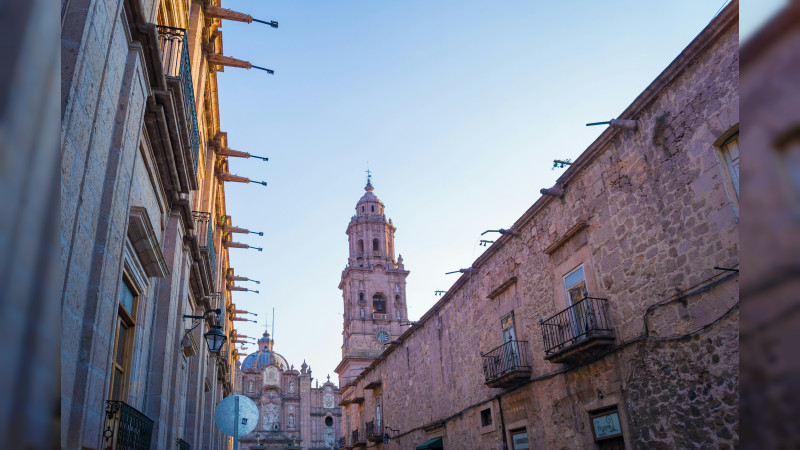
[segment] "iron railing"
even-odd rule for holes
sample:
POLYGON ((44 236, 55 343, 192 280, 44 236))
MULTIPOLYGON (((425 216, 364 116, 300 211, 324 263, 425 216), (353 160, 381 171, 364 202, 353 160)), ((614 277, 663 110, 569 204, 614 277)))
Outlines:
POLYGON ((481 353, 485 378, 487 382, 497 379, 508 373, 518 370, 531 370, 528 356, 529 354, 527 341, 510 340, 484 354, 481 353))
POLYGON ((184 111, 188 122, 190 143, 194 172, 196 175, 198 163, 200 140, 190 63, 187 39, 187 33, 185 29, 162 26, 157 26, 163 68, 165 76, 179 80, 183 93, 184 111))
POLYGON ((340 437, 338 440, 338 448, 343 448, 347 446, 348 445, 347 441, 345 437, 340 437))
POLYGON ((545 357, 561 351, 589 337, 614 337, 611 321, 607 311, 607 299, 589 297, 585 298, 542 322, 541 325, 545 350, 545 357))
POLYGON ((377 425, 375 421, 370 421, 365 424, 365 432, 366 438, 372 441, 381 441, 383 437, 383 428, 378 421, 377 425))
POLYGON ((212 283, 214 282, 216 271, 216 256, 214 240, 214 232, 213 223, 210 219, 207 226, 206 241, 206 247, 209 253, 209 258, 211 271, 212 283))
POLYGON ((129 405, 121 401, 107 400, 105 423, 103 434, 106 449, 135 450, 150 449, 153 425, 153 420, 129 405))
POLYGON ((359 433, 358 429, 356 429, 352 431, 351 436, 352 436, 351 445, 355 445, 360 442, 359 439, 359 433))
POLYGON ((197 211, 193 211, 192 215, 194 223, 195 235, 199 246, 201 250, 206 249, 209 254, 209 260, 213 279, 216 269, 216 255, 214 241, 214 228, 210 213, 197 211))
POLYGON ((190 444, 182 439, 178 439, 177 442, 177 446, 178 450, 190 450, 191 448, 190 444))

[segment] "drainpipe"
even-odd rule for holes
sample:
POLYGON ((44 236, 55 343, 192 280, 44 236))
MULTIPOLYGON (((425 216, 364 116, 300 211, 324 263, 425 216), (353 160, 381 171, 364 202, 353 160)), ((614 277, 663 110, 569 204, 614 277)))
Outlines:
POLYGON ((500 423, 501 434, 502 432, 503 449, 506 450, 508 449, 506 433, 505 432, 504 418, 502 409, 502 405, 501 400, 502 396, 498 395, 497 397, 499 413, 501 424, 500 423))

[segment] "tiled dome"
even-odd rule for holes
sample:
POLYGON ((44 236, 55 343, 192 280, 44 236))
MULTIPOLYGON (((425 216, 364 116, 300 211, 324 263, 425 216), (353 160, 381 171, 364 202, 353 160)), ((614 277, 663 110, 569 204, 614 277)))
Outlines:
POLYGON ((274 341, 270 339, 269 333, 265 332, 262 338, 258 340, 259 350, 247 356, 242 363, 241 370, 252 368, 260 369, 271 364, 275 364, 285 371, 289 366, 285 358, 281 355, 273 351, 274 341))

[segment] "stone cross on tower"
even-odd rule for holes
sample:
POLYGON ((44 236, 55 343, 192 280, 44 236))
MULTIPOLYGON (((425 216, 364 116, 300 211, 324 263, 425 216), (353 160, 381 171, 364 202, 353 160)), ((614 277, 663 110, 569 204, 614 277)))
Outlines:
POLYGON ((371 183, 371 172, 367 169, 367 181, 365 192, 356 205, 356 213, 351 219, 346 231, 349 243, 348 263, 343 272, 339 286, 343 294, 344 311, 342 360, 336 369, 342 383, 355 376, 378 356, 389 342, 397 338, 406 328, 401 324, 407 322, 406 293, 406 278, 410 272, 405 270, 402 259, 395 259, 394 233, 396 229, 384 213, 384 205, 373 192, 374 188, 371 183))

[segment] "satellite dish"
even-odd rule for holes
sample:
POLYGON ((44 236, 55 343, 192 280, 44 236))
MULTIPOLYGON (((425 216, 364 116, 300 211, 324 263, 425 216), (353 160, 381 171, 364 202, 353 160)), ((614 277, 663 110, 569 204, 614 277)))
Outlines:
POLYGON ((254 430, 258 422, 259 414, 256 404, 250 399, 243 395, 233 395, 225 398, 218 404, 215 410, 215 423, 222 433, 229 436, 237 437, 241 437, 248 434, 254 430))

